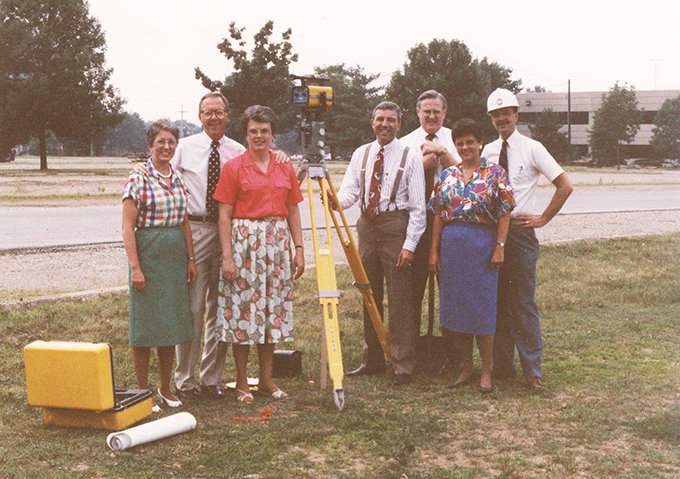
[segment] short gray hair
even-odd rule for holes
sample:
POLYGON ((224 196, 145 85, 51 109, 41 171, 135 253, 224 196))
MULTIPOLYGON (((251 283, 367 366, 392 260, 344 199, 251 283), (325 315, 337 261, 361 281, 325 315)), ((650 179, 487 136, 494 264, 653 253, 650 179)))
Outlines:
POLYGON ((220 98, 223 102, 225 107, 225 111, 229 112, 230 108, 229 103, 225 96, 221 93, 216 91, 212 91, 207 93, 203 96, 199 102, 199 113, 202 113, 202 103, 208 98, 215 97, 220 98))
POLYGON ((374 109, 372 113, 372 118, 375 118, 376 112, 380 110, 386 110, 397 111, 399 123, 402 121, 402 111, 400 107, 395 103, 388 101, 383 101, 377 105, 374 109))
POLYGON ((160 119, 155 121, 148 127, 146 137, 147 135, 147 143, 150 148, 153 144, 158 134, 162 131, 168 131, 174 136, 177 141, 179 140, 179 129, 167 119, 160 119))
POLYGON ((258 105, 254 105, 247 108, 242 115, 241 124, 244 132, 247 133, 248 125, 251 120, 260 123, 269 123, 273 135, 276 133, 276 116, 274 112, 270 107, 258 105))
POLYGON ((440 93, 435 90, 427 90, 418 97, 416 107, 419 108, 422 101, 428 99, 438 99, 441 101, 443 109, 447 111, 447 103, 445 97, 440 93))

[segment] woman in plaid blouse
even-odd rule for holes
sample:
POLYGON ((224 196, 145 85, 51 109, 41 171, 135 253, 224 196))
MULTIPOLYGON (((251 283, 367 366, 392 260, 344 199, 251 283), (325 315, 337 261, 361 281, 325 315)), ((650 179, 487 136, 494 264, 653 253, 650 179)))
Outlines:
POLYGON ((130 268, 130 302, 129 337, 138 389, 149 389, 148 374, 151 347, 156 347, 159 361, 159 381, 158 396, 170 407, 177 407, 182 404, 171 392, 170 385, 175 345, 193 339, 193 328, 189 310, 187 282, 193 282, 197 275, 194 259, 191 232, 187 217, 187 193, 181 179, 169 164, 178 144, 179 130, 167 120, 157 120, 147 130, 147 141, 151 154, 145 173, 132 171, 124 189, 123 200, 123 237, 130 268))

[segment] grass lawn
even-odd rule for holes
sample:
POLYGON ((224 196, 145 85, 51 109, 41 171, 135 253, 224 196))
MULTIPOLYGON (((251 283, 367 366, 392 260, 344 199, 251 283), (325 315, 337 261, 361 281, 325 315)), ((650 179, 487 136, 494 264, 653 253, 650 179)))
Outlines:
MULTIPOLYGON (((277 381, 293 397, 279 402, 257 396, 254 405, 240 406, 231 395, 225 401, 188 401, 183 409, 195 415, 199 425, 193 432, 119 452, 109 450, 105 442, 108 431, 57 427, 44 424, 42 410, 27 405, 22 348, 36 339, 108 342, 113 345, 117 386, 131 388, 135 385, 127 339, 127 298, 109 298, 88 303, 52 304, 25 311, 0 311, 0 470, 1 478, 131 478, 160 477, 339 478, 680 478, 680 234, 666 236, 544 247, 539 262, 538 303, 542 315, 546 393, 540 397, 528 393, 521 380, 495 381, 495 392, 484 399, 474 386, 455 391, 448 388, 457 374, 450 366, 438 377, 417 375, 412 385, 395 389, 389 376, 345 378, 345 410, 337 411, 330 390, 319 391, 319 337, 321 314, 315 294, 315 276, 309 270, 296 286, 296 341, 285 346, 303 351, 303 376, 277 381), (234 421, 231 416, 252 416, 268 404, 274 413, 268 422, 234 421)), ((345 370, 355 367, 360 363, 362 330, 360 300, 347 270, 338 271, 338 282, 346 292, 339 309, 345 370)), ((233 360, 228 360, 225 379, 233 380, 233 360)), ((256 357, 251 353, 251 365, 255 375, 256 357)), ((155 418, 172 414, 166 409, 155 418)))

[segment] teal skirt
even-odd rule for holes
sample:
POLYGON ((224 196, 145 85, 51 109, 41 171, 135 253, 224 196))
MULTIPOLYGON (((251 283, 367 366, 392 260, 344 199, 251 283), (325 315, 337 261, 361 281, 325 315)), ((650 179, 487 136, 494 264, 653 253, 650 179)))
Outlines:
POLYGON ((129 328, 129 345, 139 347, 160 347, 176 345, 193 339, 193 327, 189 308, 187 272, 186 246, 183 231, 178 227, 171 228, 143 228, 135 231, 137 250, 142 272, 145 278, 145 288, 141 291, 135 290, 129 280, 130 301, 129 328))

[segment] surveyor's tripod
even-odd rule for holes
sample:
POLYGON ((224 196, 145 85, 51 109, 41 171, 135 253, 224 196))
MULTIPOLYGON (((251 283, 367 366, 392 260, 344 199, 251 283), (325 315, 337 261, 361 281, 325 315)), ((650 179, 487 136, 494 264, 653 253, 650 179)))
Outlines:
POLYGON ((319 300, 323 310, 324 326, 322 334, 321 387, 325 390, 328 370, 334 387, 334 398, 337 408, 342 410, 344 406, 343 373, 342 357, 340 345, 337 312, 337 305, 343 293, 337 289, 331 232, 331 219, 334 226, 355 280, 354 285, 359 288, 381 346, 387 358, 391 358, 389 344, 384 326, 376 305, 372 290, 345 217, 324 161, 310 163, 305 159, 298 173, 300 184, 306 177, 313 239, 319 300), (317 180, 321 190, 326 230, 326 244, 320 244, 316 223, 312 180, 317 180), (332 204, 337 207, 337 212, 329 207, 329 195, 332 199, 332 204), (338 214, 345 231, 338 222, 338 214))
POLYGON ((372 290, 330 177, 323 158, 325 145, 325 126, 323 120, 323 113, 334 104, 335 96, 327 78, 292 76, 293 80, 299 80, 301 84, 292 88, 293 105, 301 107, 301 122, 300 129, 304 160, 296 176, 301 184, 306 178, 310 211, 319 299, 323 311, 324 325, 322 332, 321 389, 326 389, 327 372, 329 371, 333 382, 335 403, 340 410, 344 408, 343 369, 337 315, 337 306, 342 293, 337 289, 331 232, 331 219, 343 248, 357 286, 361 292, 379 341, 387 358, 391 359, 389 344, 383 323, 373 296, 372 290), (322 197, 326 230, 326 244, 320 244, 316 223, 312 180, 316 180, 319 185, 322 197), (337 210, 344 228, 344 233, 340 226, 336 213, 329 205, 329 197, 337 210))

